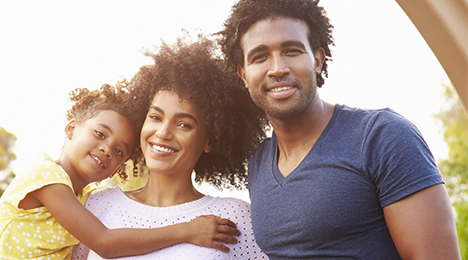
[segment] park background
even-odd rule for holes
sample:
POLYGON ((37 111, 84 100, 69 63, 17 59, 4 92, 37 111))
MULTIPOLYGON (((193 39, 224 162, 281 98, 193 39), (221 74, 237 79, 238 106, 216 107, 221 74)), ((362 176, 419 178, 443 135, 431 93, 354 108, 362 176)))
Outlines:
MULTIPOLYGON (((165 41, 170 43, 183 34, 182 29, 192 32, 214 33, 220 30, 235 0, 109 1, 0 1, 0 126, 17 138, 11 150, 17 157, 9 165, 8 170, 18 174, 41 150, 57 159, 64 141, 65 112, 70 107, 68 92, 79 87, 95 89, 105 83, 113 84, 123 77, 130 79, 139 67, 151 61, 142 53, 165 41)), ((329 77, 319 91, 322 98, 329 102, 364 108, 391 108, 411 121, 419 128, 437 160, 446 160, 449 155, 448 146, 444 139, 444 123, 434 116, 451 107, 443 93, 450 88, 450 81, 435 56, 410 20, 394 0, 321 0, 321 5, 325 7, 335 29, 333 33, 336 45, 333 49, 333 61, 329 63, 329 77)), ((237 197, 249 201, 248 191, 217 190, 207 185, 202 185, 199 190, 210 195, 237 197)))

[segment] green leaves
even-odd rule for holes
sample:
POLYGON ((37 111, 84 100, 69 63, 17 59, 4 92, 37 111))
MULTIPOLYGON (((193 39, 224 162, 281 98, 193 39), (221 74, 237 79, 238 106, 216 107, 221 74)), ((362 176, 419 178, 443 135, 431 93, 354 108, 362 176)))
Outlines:
POLYGON ((438 164, 440 170, 444 176, 446 184, 454 209, 460 248, 463 259, 468 259, 468 168, 468 118, 465 110, 453 88, 445 85, 446 89, 445 95, 447 102, 450 106, 448 109, 442 111, 436 116, 443 124, 444 137, 449 149, 448 158, 440 160, 438 164))

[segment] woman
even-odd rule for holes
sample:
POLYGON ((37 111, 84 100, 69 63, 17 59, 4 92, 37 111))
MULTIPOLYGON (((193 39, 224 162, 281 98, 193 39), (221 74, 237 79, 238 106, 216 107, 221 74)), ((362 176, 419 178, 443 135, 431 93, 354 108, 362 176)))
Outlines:
MULTIPOLYGON (((180 39, 172 46, 163 44, 158 53, 151 55, 155 63, 141 68, 130 83, 131 92, 145 111, 141 113, 145 118, 141 133, 141 147, 144 158, 139 163, 147 168, 149 175, 147 184, 139 189, 123 192, 117 187, 96 192, 87 200, 86 207, 95 214, 109 228, 129 227, 138 228, 149 228, 165 226, 188 221, 200 215, 213 215, 233 220, 241 232, 237 243, 227 245, 231 250, 227 253, 219 250, 182 243, 144 255, 138 256, 138 259, 267 259, 254 240, 250 217, 250 205, 242 200, 229 198, 215 198, 203 194, 196 190, 192 181, 192 172, 195 172, 195 182, 205 181, 219 188, 245 188, 247 179, 246 172, 246 162, 255 148, 265 135, 267 123, 263 113, 255 107, 247 93, 238 83, 237 75, 225 73, 223 61, 213 57, 216 50, 212 41, 201 37, 195 43, 187 43, 187 39, 180 39)), ((89 249, 81 244, 74 249, 73 259, 87 258, 89 249)), ((88 259, 100 259, 98 255, 91 251, 88 259)))

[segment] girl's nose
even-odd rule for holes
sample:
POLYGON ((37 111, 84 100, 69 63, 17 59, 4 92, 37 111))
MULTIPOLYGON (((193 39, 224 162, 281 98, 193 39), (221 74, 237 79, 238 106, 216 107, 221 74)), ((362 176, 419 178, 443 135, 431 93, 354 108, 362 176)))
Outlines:
POLYGON ((103 154, 110 159, 112 158, 112 155, 108 147, 104 145, 102 145, 99 149, 102 154, 103 154))

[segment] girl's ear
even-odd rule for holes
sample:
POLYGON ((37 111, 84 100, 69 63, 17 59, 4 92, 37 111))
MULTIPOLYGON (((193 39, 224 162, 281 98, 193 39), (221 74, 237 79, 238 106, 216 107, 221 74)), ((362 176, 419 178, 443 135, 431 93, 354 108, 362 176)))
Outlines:
POLYGON ((76 127, 76 123, 75 119, 71 119, 68 123, 65 128, 65 133, 67 137, 67 138, 71 140, 73 135, 73 133, 76 127))

